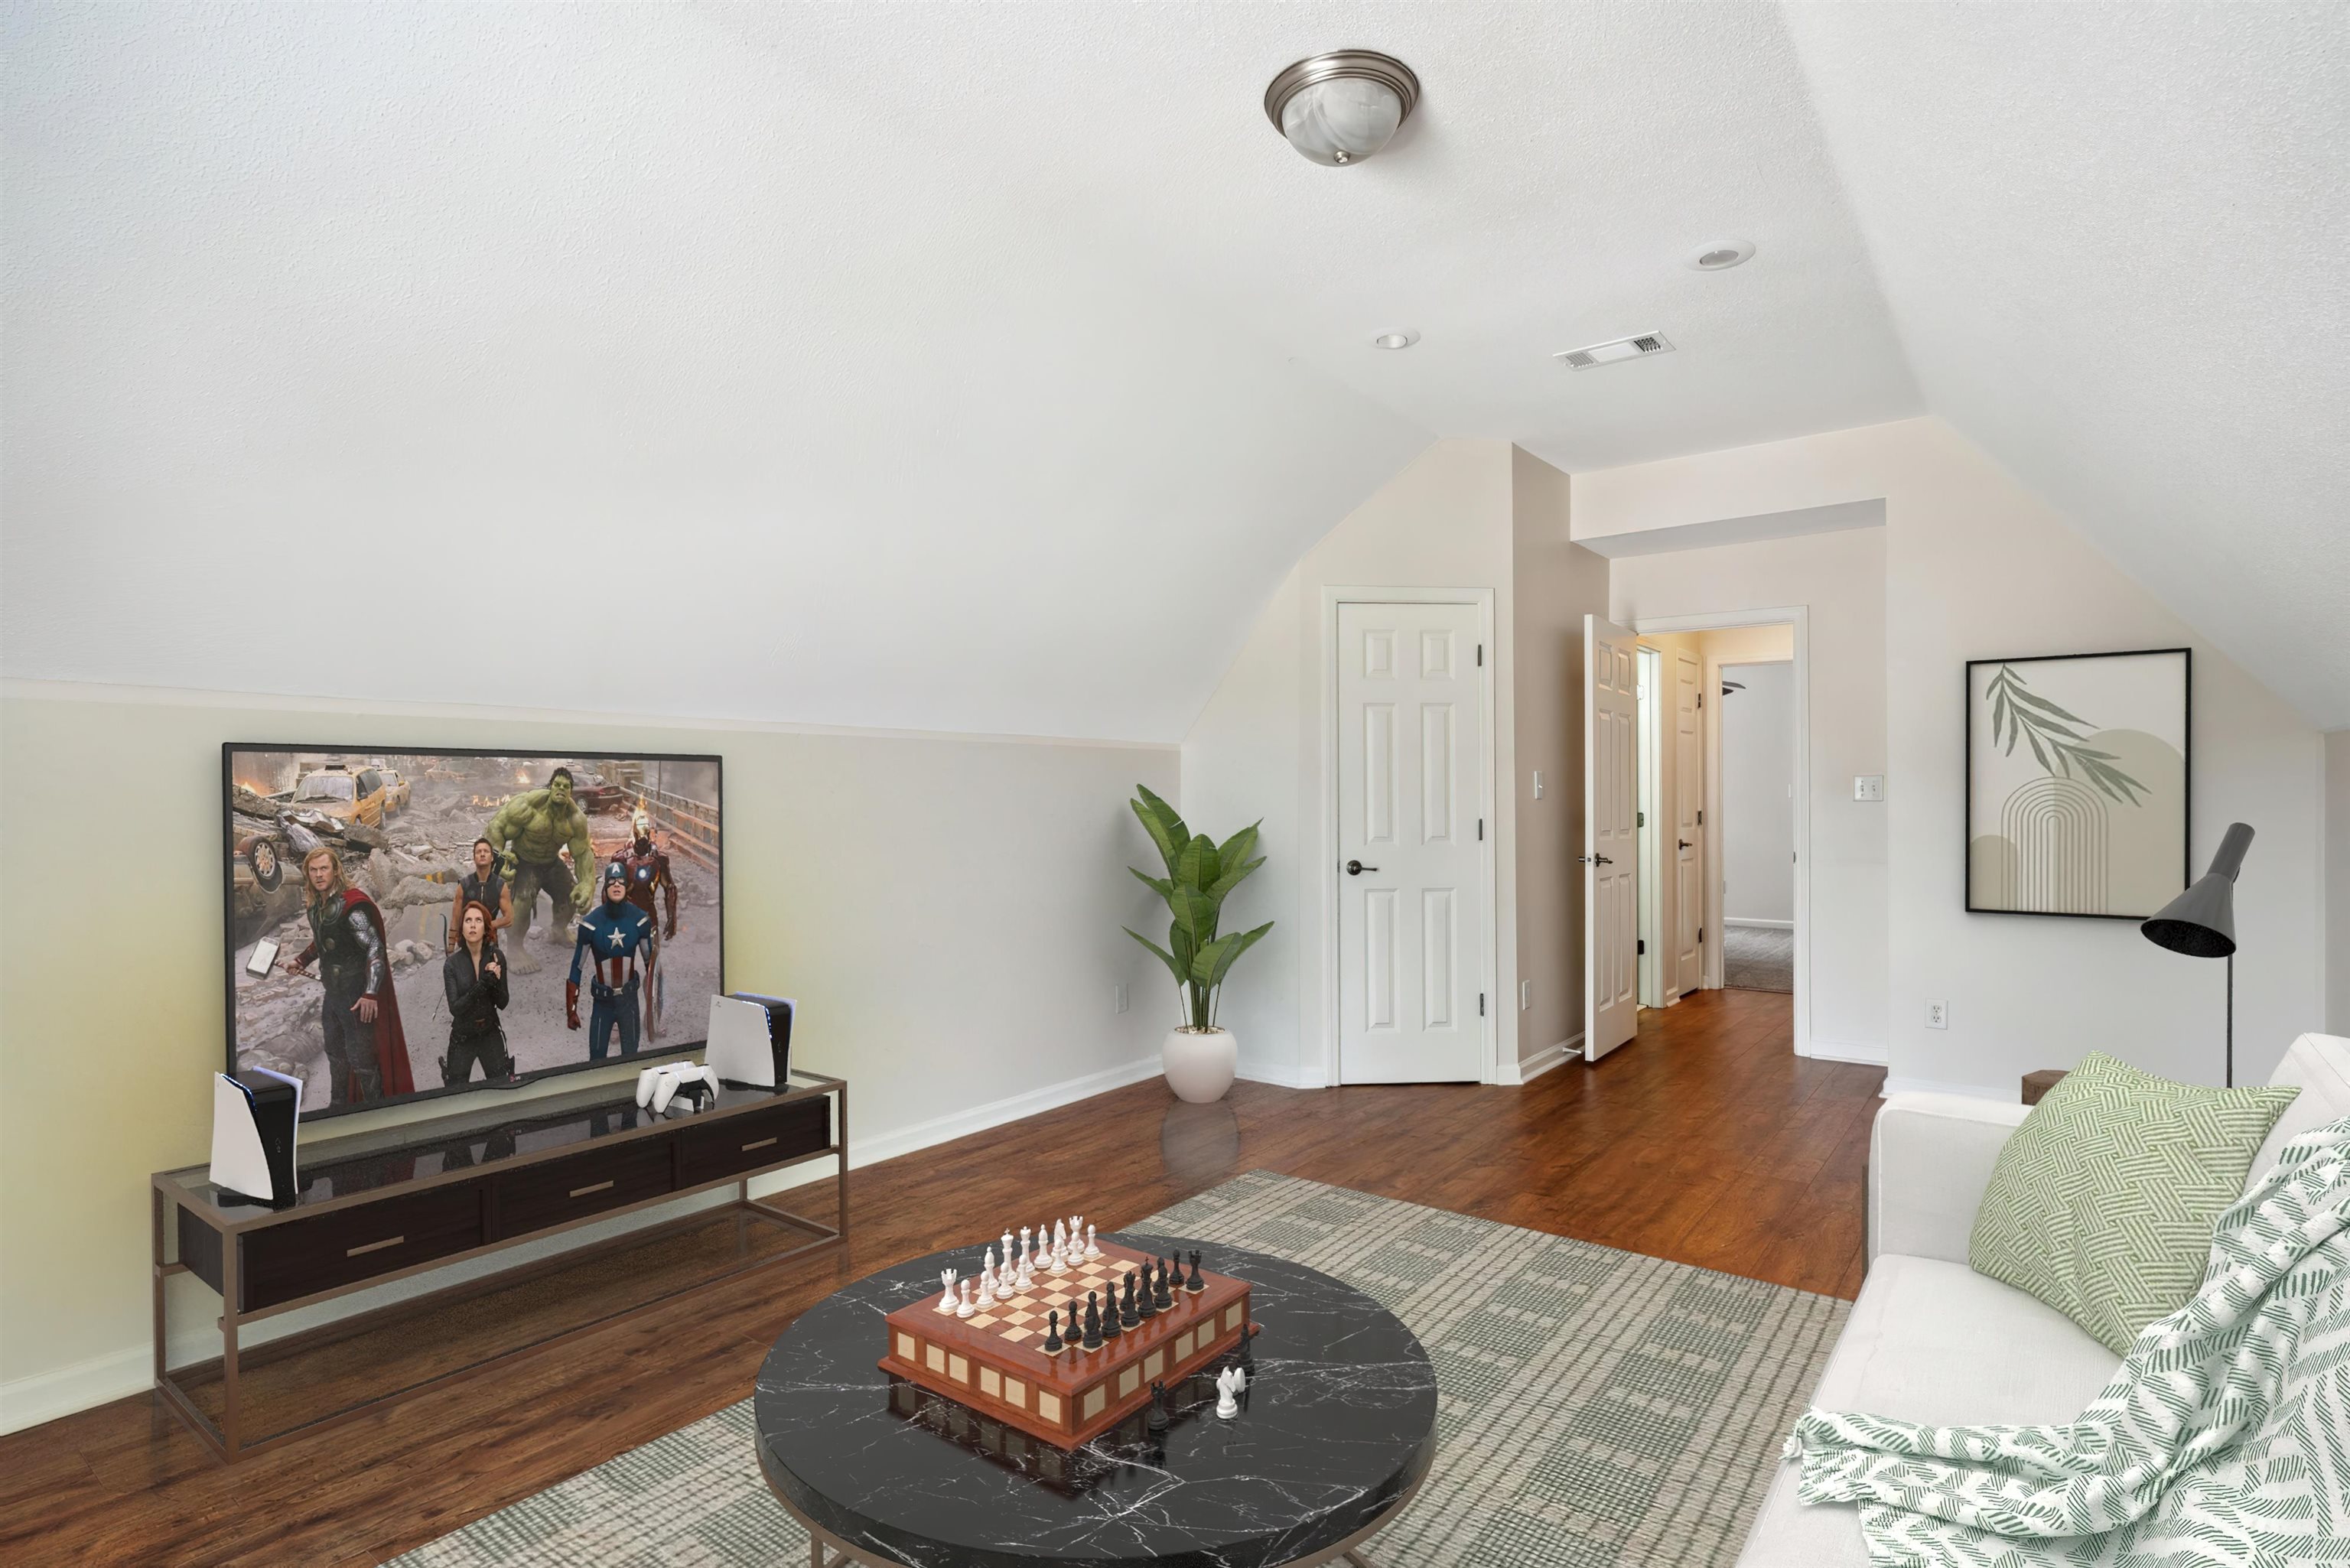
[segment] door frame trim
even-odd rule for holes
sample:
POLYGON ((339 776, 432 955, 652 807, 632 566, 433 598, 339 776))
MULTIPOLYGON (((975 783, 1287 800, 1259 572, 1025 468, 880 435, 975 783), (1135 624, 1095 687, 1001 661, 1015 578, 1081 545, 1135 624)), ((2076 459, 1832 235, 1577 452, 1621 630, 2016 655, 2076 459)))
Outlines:
MULTIPOLYGON (((1814 805, 1811 786, 1811 729, 1807 606, 1792 606, 1635 618, 1627 624, 1638 635, 1696 632, 1784 624, 1792 627, 1794 727, 1794 785, 1803 809, 1794 815, 1794 956, 1792 1013, 1794 1054, 1812 1056, 1812 820, 1814 805)), ((1705 840, 1708 866, 1704 916, 1709 930, 1718 933, 1702 958, 1704 981, 1718 988, 1721 981, 1719 808, 1710 811, 1705 840)), ((1719 701, 1709 704, 1705 732, 1708 776, 1711 781, 1718 753, 1719 701)))
MULTIPOLYGON (((1321 781, 1314 797, 1322 820, 1312 840, 1322 844, 1324 872, 1317 879, 1324 936, 1319 947, 1325 972, 1320 991, 1324 1014, 1316 1054, 1322 1084, 1342 1084, 1340 1052, 1339 805, 1338 735, 1340 720, 1338 624, 1340 606, 1354 604, 1452 605, 1477 609, 1480 641, 1492 652, 1478 672, 1483 781, 1477 805, 1490 829, 1482 845, 1483 966, 1478 981, 1488 999, 1484 1018, 1480 1084, 1502 1083, 1499 1026, 1503 1012, 1501 960, 1503 924, 1499 917, 1498 849, 1506 829, 1498 811, 1498 733, 1496 692, 1502 649, 1495 633, 1495 591, 1491 588, 1409 587, 1325 587, 1321 589, 1319 715, 1321 781)), ((1507 927, 1514 933, 1514 910, 1507 927)))

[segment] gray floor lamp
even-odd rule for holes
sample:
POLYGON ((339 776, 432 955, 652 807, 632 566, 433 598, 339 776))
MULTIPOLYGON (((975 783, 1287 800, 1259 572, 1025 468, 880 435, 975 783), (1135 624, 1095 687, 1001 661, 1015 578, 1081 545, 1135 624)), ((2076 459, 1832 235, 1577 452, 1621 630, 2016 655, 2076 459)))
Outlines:
POLYGON ((2230 826, 2207 873, 2142 925, 2143 934, 2160 947, 2192 957, 2227 960, 2227 1021, 2225 1084, 2232 1087, 2232 961, 2236 948, 2232 911, 2233 888, 2254 830, 2241 822, 2230 826))

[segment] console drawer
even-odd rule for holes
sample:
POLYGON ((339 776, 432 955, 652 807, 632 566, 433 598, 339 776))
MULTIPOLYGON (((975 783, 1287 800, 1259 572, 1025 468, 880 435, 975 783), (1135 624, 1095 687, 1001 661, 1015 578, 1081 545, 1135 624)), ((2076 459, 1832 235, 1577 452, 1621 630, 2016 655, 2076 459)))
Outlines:
POLYGON ((680 1186, 691 1188, 743 1171, 758 1169, 830 1146, 830 1096, 820 1096, 729 1117, 708 1126, 688 1126, 681 1131, 680 1186))
POLYGON ((483 1244, 482 1182, 471 1181, 439 1187, 260 1229, 242 1238, 242 1310, 256 1310, 391 1272, 483 1244))
POLYGON ((586 1216, 657 1198, 672 1190, 671 1137, 649 1137, 497 1175, 491 1178, 494 1239, 505 1239, 551 1228, 586 1216))

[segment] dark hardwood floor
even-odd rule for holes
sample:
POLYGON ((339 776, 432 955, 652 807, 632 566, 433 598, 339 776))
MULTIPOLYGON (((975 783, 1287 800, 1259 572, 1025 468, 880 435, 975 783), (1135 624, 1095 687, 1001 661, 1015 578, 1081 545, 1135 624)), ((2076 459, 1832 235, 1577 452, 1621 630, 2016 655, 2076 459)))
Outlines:
POLYGON ((1181 1107, 1157 1080, 854 1173, 850 1249, 763 1272, 463 1379, 224 1469, 145 1395, 0 1439, 0 1560, 18 1565, 71 1563, 374 1564, 745 1397, 768 1345, 798 1312, 847 1282, 910 1256, 996 1232, 1009 1215, 1058 1191, 1108 1230, 1249 1168, 1266 1168, 1823 1293, 1852 1296, 1862 1279, 1862 1166, 1883 1070, 1794 1058, 1787 996, 1724 990, 1642 1017, 1638 1038, 1594 1066, 1573 1060, 1523 1088, 1442 1085, 1295 1091, 1242 1083, 1223 1107, 1181 1107))

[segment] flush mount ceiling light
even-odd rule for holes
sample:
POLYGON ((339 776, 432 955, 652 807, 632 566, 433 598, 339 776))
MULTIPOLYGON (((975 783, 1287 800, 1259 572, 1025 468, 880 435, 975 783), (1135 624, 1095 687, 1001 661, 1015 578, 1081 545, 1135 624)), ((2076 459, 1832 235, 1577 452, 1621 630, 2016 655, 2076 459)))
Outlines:
POLYGON ((1752 242, 1741 240, 1724 240, 1700 247, 1690 256, 1688 264, 1692 269, 1710 272, 1727 270, 1741 265, 1754 254, 1755 248, 1752 242))
POLYGON ((1264 94, 1264 109, 1274 127, 1304 156, 1325 166, 1344 166, 1361 161, 1381 150, 1415 107, 1420 89, 1417 77, 1405 64, 1387 55, 1366 50, 1340 50, 1315 56, 1293 64, 1274 78, 1264 94))
POLYGON ((1412 346, 1419 340, 1419 334, 1416 331, 1388 331, 1375 337, 1371 341, 1375 348, 1388 350, 1399 350, 1412 346))

